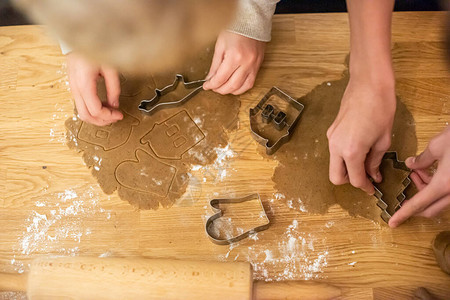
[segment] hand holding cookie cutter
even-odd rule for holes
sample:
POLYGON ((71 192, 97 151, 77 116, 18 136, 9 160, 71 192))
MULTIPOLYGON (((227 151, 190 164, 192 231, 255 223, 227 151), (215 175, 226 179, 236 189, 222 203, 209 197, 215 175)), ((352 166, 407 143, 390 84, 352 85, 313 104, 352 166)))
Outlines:
POLYGON ((185 81, 183 75, 177 74, 175 79, 173 83, 167 86, 162 89, 155 89, 155 96, 149 100, 142 100, 138 108, 143 112, 151 114, 155 112, 160 109, 165 108, 175 107, 181 105, 193 97, 202 90, 203 84, 206 80, 200 80, 188 82, 185 81), (165 95, 176 90, 177 86, 181 81, 186 89, 192 89, 187 95, 180 99, 175 101, 167 102, 160 102, 161 98, 165 95))
POLYGON ((207 219, 205 226, 206 233, 212 242, 216 244, 222 245, 231 244, 239 241, 246 238, 252 234, 261 231, 265 230, 269 227, 270 223, 261 201, 259 194, 255 193, 242 198, 230 198, 214 199, 210 200, 210 205, 215 213, 207 219), (233 237, 229 238, 221 238, 215 235, 213 231, 213 222, 217 219, 224 215, 223 214, 222 210, 218 207, 220 203, 240 203, 256 199, 258 200, 262 210, 264 212, 263 216, 264 216, 266 222, 262 225, 253 228, 243 233, 233 237))

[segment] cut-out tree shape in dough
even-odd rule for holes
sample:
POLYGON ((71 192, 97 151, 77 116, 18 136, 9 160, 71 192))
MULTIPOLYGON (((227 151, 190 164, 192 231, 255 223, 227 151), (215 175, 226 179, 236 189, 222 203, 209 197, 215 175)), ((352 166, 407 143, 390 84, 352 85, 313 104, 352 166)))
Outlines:
POLYGON ((148 143, 151 148, 159 158, 172 159, 181 159, 184 153, 196 145, 205 138, 205 135, 185 110, 183 110, 161 123, 157 123, 141 140, 142 143, 148 143))
POLYGON ((123 113, 124 117, 120 123, 114 123, 107 126, 101 127, 84 122, 81 123, 80 129, 78 133, 78 139, 79 139, 88 143, 100 146, 106 151, 116 148, 126 143, 130 136, 134 126, 136 126, 140 123, 137 119, 126 113, 123 113))
POLYGON ((148 153, 142 150, 136 150, 136 160, 132 161, 125 161, 119 164, 116 169, 115 174, 117 180, 120 185, 126 188, 143 193, 147 193, 156 194, 157 196, 164 197, 168 194, 174 180, 177 171, 175 167, 160 161, 148 153))

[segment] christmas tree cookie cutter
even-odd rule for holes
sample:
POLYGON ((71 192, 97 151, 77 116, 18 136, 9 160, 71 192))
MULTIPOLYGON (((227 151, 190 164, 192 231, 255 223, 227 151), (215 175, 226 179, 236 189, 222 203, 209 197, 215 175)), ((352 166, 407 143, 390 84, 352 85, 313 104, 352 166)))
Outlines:
POLYGON ((403 179, 399 184, 398 190, 394 190, 394 193, 390 195, 386 195, 388 191, 384 190, 381 183, 377 183, 373 182, 375 190, 375 194, 374 194, 378 201, 377 206, 382 210, 381 214, 381 218, 387 223, 388 223, 393 214, 401 208, 403 203, 406 198, 404 191, 406 190, 411 183, 411 179, 409 177, 411 171, 406 165, 404 161, 399 161, 398 158, 397 152, 391 151, 385 153, 383 157, 382 163, 383 165, 383 161, 392 161, 392 168, 390 168, 389 172, 394 172, 399 170, 404 172, 403 179))

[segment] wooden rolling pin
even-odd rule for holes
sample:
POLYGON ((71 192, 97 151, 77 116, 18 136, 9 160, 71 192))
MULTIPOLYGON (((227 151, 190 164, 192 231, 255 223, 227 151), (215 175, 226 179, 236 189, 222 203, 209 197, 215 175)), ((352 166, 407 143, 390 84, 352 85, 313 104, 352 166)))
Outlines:
POLYGON ((262 281, 253 283, 251 265, 245 262, 222 262, 186 261, 167 259, 122 258, 66 257, 53 258, 41 257, 32 261, 29 273, 23 275, 0 273, 0 291, 21 291, 26 292, 29 299, 166 299, 308 299, 329 299, 337 297, 341 294, 341 289, 322 283, 299 281, 267 283, 262 281))

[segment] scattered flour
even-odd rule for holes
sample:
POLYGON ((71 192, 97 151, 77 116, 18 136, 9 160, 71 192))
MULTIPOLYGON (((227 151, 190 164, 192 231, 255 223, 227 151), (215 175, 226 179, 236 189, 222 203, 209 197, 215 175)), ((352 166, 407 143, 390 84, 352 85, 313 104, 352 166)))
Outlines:
POLYGON ((35 203, 35 209, 31 211, 25 222, 23 234, 18 238, 18 245, 15 250, 22 254, 27 255, 38 253, 54 252, 66 255, 73 255, 78 253, 79 249, 78 245, 84 236, 89 236, 92 232, 90 228, 86 227, 86 220, 90 218, 107 218, 108 212, 99 206, 99 195, 92 186, 80 193, 73 189, 68 189, 62 192, 49 195, 48 200, 40 200, 35 203))
MULTIPOLYGON (((266 233, 260 232, 257 239, 251 236, 252 244, 242 251, 240 254, 247 253, 247 260, 252 264, 254 273, 254 280, 278 281, 287 280, 301 280, 322 279, 324 269, 328 264, 328 249, 324 240, 317 240, 313 234, 299 231, 299 224, 298 220, 294 220, 286 229, 284 233, 273 241, 267 242, 262 237, 266 233), (315 249, 315 244, 320 244, 321 248, 326 250, 319 251, 315 249)), ((235 248, 244 246, 247 242, 243 241, 242 242, 230 245, 226 254, 218 257, 225 261, 229 259, 237 260, 239 253, 233 258, 231 253, 235 248)))
POLYGON ((259 239, 257 231, 256 233, 251 234, 249 235, 249 239, 253 240, 254 241, 260 240, 259 239))
POLYGON ((202 121, 199 117, 195 117, 193 120, 196 124, 197 126, 201 127, 202 123, 202 121))
POLYGON ((49 129, 50 142, 57 142, 63 144, 67 143, 66 142, 66 130, 63 124, 64 124, 64 120, 68 118, 68 114, 64 112, 64 107, 60 104, 56 103, 54 107, 53 113, 51 117, 52 120, 57 122, 53 122, 53 127, 49 129))
POLYGON ((162 180, 158 180, 154 178, 152 178, 152 180, 156 185, 161 186, 163 184, 162 180))
POLYGON ((325 225, 326 228, 330 228, 334 225, 334 221, 328 221, 325 225))
POLYGON ((106 251, 108 252, 105 252, 99 255, 100 258, 110 257, 114 255, 113 254, 111 251, 106 251))
POLYGON ((267 250, 264 251, 264 252, 266 256, 265 260, 263 261, 265 262, 274 260, 273 259, 273 255, 271 251, 267 249, 267 250))
POLYGON ((285 199, 285 195, 281 193, 275 193, 274 196, 276 200, 278 200, 285 199))
POLYGON ((203 168, 203 166, 199 165, 192 165, 191 170, 193 171, 197 171, 203 168))
POLYGON ((299 197, 295 202, 294 199, 290 199, 286 201, 286 204, 289 208, 298 210, 302 212, 308 212, 306 208, 302 202, 302 201, 299 197))
MULTIPOLYGON (((217 147, 211 150, 216 153, 216 157, 215 161, 211 164, 203 166, 201 165, 191 165, 191 171, 193 172, 200 171, 202 175, 202 181, 205 182, 212 181, 213 183, 218 182, 222 182, 226 178, 230 176, 231 171, 236 171, 230 167, 230 160, 236 156, 236 152, 234 152, 229 144, 222 148, 217 147)), ((192 152, 194 156, 201 161, 206 161, 205 157, 201 154, 196 152, 192 152)))

